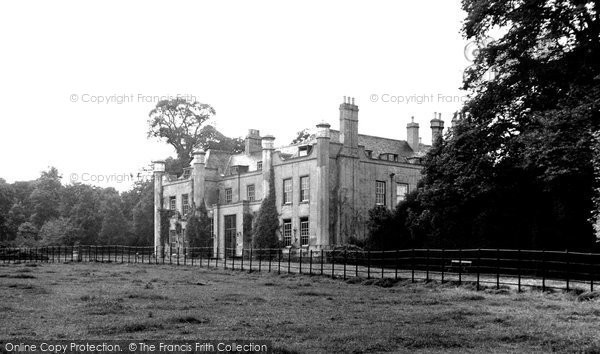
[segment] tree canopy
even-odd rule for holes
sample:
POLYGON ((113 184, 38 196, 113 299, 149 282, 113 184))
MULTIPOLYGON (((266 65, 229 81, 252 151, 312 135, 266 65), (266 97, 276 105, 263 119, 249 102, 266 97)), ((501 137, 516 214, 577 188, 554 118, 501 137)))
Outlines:
POLYGON ((177 158, 183 161, 187 164, 191 161, 193 149, 201 146, 203 136, 201 128, 203 124, 215 115, 215 109, 209 105, 197 102, 191 102, 182 98, 159 101, 155 108, 150 111, 148 123, 149 124, 148 137, 154 137, 167 140, 166 142, 174 147, 177 154, 177 158))
POLYGON ((563 249, 568 248, 590 249, 594 244, 594 236, 590 215, 595 210, 593 198, 599 182, 594 178, 594 160, 598 159, 594 137, 600 127, 600 5, 595 1, 557 0, 512 1, 463 0, 463 8, 467 14, 462 32, 469 41, 496 38, 482 48, 464 77, 464 88, 471 94, 462 111, 462 117, 444 138, 432 147, 425 159, 424 176, 417 191, 394 216, 395 224, 407 227, 403 236, 418 241, 424 246, 459 247, 510 247, 563 249))

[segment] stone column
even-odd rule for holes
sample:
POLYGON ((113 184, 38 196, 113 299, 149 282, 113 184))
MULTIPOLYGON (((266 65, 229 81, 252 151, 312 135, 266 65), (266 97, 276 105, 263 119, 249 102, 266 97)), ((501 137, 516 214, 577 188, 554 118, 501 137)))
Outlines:
POLYGON ((274 143, 275 137, 268 135, 262 138, 262 151, 263 185, 263 198, 267 197, 269 189, 269 178, 270 172, 272 165, 272 155, 274 148, 274 143))
POLYGON ((330 158, 329 154, 330 142, 330 125, 326 123, 321 123, 317 125, 317 143, 316 147, 317 159, 316 180, 317 178, 317 191, 316 195, 317 201, 316 239, 316 247, 322 248, 330 244, 329 220, 330 196, 330 158))
POLYGON ((193 199, 194 207, 197 208, 204 202, 205 188, 205 151, 199 150, 192 153, 194 157, 192 162, 193 168, 192 174, 193 182, 193 199))
POLYGON ((161 233, 161 218, 160 211, 162 208, 162 179, 165 172, 165 161, 153 161, 154 181, 154 240, 155 256, 157 257, 162 254, 162 249, 164 245, 161 242, 160 231, 161 233))

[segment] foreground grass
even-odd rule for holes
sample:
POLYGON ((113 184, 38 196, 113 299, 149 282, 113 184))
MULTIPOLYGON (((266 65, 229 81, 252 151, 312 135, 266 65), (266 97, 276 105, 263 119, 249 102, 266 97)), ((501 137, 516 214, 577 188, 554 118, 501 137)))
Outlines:
POLYGON ((600 351, 600 300, 585 301, 573 294, 530 292, 517 294, 512 289, 479 291, 447 284, 412 284, 406 281, 397 283, 351 279, 346 282, 320 277, 229 271, 192 267, 122 264, 45 264, 34 267, 23 265, 0 266, 0 340, 18 338, 41 339, 269 339, 283 352, 363 352, 410 351, 499 352, 600 351))

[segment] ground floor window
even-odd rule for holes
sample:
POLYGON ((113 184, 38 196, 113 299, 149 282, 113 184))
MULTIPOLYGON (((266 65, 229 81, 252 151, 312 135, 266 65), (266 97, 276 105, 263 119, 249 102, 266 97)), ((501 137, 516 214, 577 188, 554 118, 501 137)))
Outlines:
POLYGON ((379 205, 385 205, 386 203, 386 183, 383 181, 376 181, 376 195, 375 193, 376 200, 376 204, 379 205))
POLYGON ((396 199, 397 197, 396 204, 397 204, 405 200, 408 193, 408 184, 402 183, 397 183, 397 190, 396 199))
POLYGON ((292 225, 291 220, 283 220, 283 240, 284 246, 291 246, 292 244, 292 225))
POLYGON ((300 240, 301 246, 307 246, 309 243, 309 222, 308 218, 301 218, 300 221, 300 240))
POLYGON ((232 215, 224 215, 224 221, 225 225, 224 228, 225 244, 225 248, 226 252, 235 247, 236 245, 236 215, 234 214, 232 215))

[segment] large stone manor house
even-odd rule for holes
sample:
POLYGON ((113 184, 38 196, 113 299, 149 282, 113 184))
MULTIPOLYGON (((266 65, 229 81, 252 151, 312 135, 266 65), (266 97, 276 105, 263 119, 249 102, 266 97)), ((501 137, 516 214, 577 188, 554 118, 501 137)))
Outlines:
MULTIPOLYGON (((179 177, 166 175, 164 161, 154 161, 155 200, 155 247, 171 249, 185 246, 185 215, 204 202, 212 223, 213 237, 212 248, 215 256, 241 255, 242 249, 249 247, 244 236, 244 216, 259 211, 262 199, 268 194, 269 173, 273 167, 277 205, 280 221, 279 237, 285 249, 302 248, 316 251, 345 243, 351 238, 362 239, 366 237, 366 224, 369 209, 379 204, 392 209, 411 191, 415 189, 421 176, 422 159, 429 146, 421 143, 419 135, 419 124, 412 121, 407 124, 407 140, 402 140, 364 135, 358 132, 358 108, 353 99, 344 97, 344 102, 340 104, 339 130, 333 130, 328 123, 316 124, 316 132, 303 142, 287 146, 275 147, 275 138, 269 135, 261 136, 258 130, 250 129, 245 141, 245 152, 237 154, 216 150, 196 151, 191 166, 179 177), (170 221, 168 240, 162 245, 160 236, 161 224, 160 209, 176 210, 170 221)), ((444 124, 437 112, 431 122, 433 140, 442 133, 444 124)))

